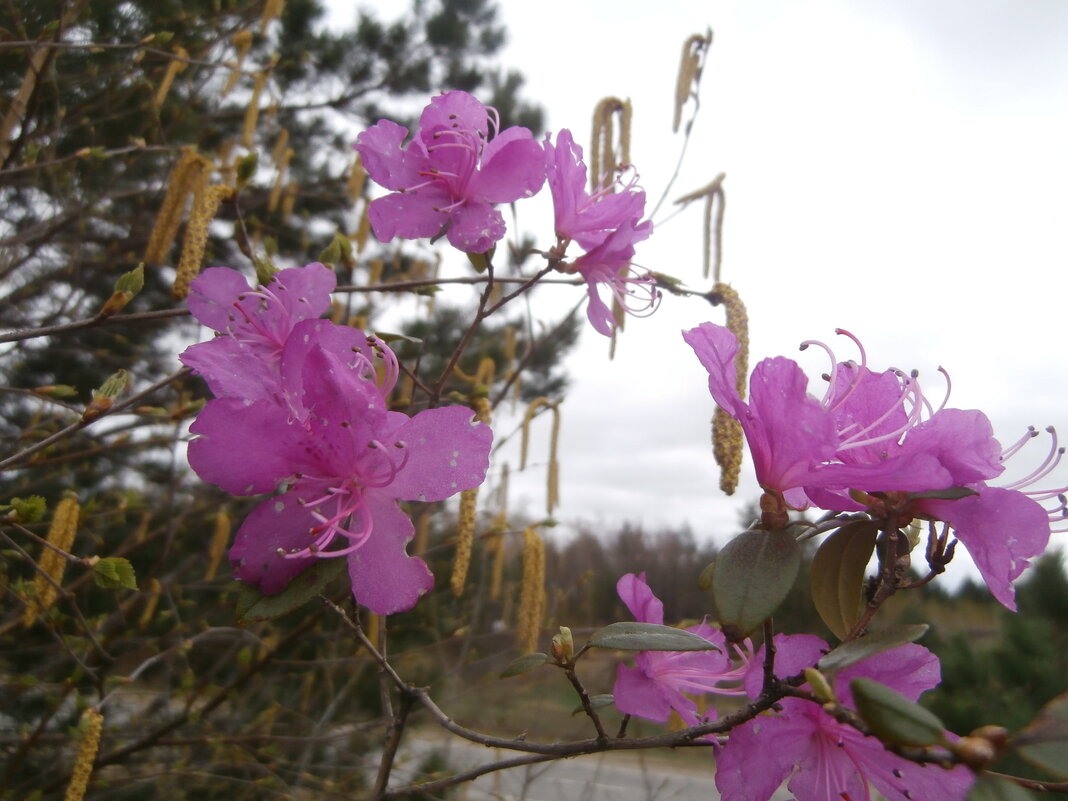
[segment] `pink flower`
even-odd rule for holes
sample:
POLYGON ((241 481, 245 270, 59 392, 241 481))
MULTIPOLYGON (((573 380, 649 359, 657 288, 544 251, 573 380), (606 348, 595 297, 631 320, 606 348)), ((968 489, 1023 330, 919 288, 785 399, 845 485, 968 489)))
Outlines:
MULTIPOLYGON (((818 704, 799 698, 784 698, 778 714, 763 714, 734 729, 717 759, 716 783, 724 801, 767 801, 785 780, 797 801, 870 801, 869 782, 890 801, 951 800, 964 798, 975 776, 963 765, 948 771, 932 765, 920 765, 886 751, 882 743, 835 719, 818 704)), ((875 679, 913 700, 940 681, 938 658, 919 645, 906 645, 865 659, 839 672, 834 685, 840 703, 851 707, 850 679, 862 676, 875 679)), ((815 663, 820 653, 813 653, 813 638, 803 637, 776 637, 776 675, 784 679, 815 663)), ((759 674, 762 669, 762 652, 752 659, 750 671, 759 674)), ((746 684, 759 690, 759 679, 746 684)))
POLYGON ((215 397, 272 398, 279 395, 278 372, 282 349, 295 325, 304 320, 320 317, 330 307, 330 294, 336 286, 336 278, 332 270, 319 263, 312 263, 302 267, 283 270, 276 274, 268 285, 251 289, 238 271, 223 266, 205 269, 192 283, 188 302, 191 313, 201 323, 223 335, 188 348, 179 357, 183 364, 202 375, 215 397))
MULTIPOLYGON (((285 491, 262 502, 242 523, 230 554, 236 577, 270 594, 278 592, 317 558, 346 557, 356 600, 378 614, 389 614, 409 608, 433 585, 433 578, 423 561, 404 552, 415 531, 410 520, 397 506, 397 500, 438 501, 483 482, 492 435, 488 426, 473 423, 470 410, 459 406, 426 410, 412 417, 388 411, 383 394, 393 387, 376 385, 374 370, 361 346, 366 341, 360 332, 312 319, 295 327, 280 358, 289 412, 270 401, 223 398, 209 402, 191 427, 190 464, 201 477, 238 496, 266 492, 283 482, 285 491)), ((395 360, 385 344, 374 339, 372 346, 394 365, 395 360)))
POLYGON ((571 132, 565 129, 558 132, 555 147, 548 135, 545 140, 547 176, 554 203, 555 226, 558 243, 550 254, 561 262, 560 271, 580 274, 586 280, 589 299, 587 314, 591 323, 600 334, 610 336, 617 323, 609 305, 601 298, 600 288, 606 285, 614 299, 624 311, 639 316, 651 314, 659 305, 660 295, 653 277, 633 267, 634 245, 652 235, 652 221, 644 220, 645 192, 636 189, 636 180, 616 191, 616 186, 605 187, 591 194, 586 191, 587 170, 582 160, 582 149, 574 143, 571 132), (572 240, 587 252, 570 262, 562 261, 572 240))
MULTIPOLYGON (((725 695, 737 695, 743 691, 739 688, 722 688, 721 682, 738 682, 744 674, 744 666, 732 669, 724 635, 718 629, 703 623, 686 629, 716 645, 716 650, 689 652, 646 651, 638 653, 634 669, 619 664, 613 693, 616 706, 624 713, 662 722, 667 721, 673 709, 688 726, 696 725, 704 719, 715 719, 715 709, 710 707, 702 716, 690 695, 708 692, 725 695)), ((663 624, 663 605, 649 588, 643 574, 625 574, 617 584, 617 593, 638 622, 663 624)))
POLYGON ((359 135, 355 146, 371 178, 394 193, 371 202, 369 216, 375 235, 383 242, 398 236, 409 238, 435 237, 446 234, 451 244, 464 252, 485 253, 505 234, 504 219, 494 204, 510 202, 536 194, 545 182, 544 153, 528 129, 513 125, 490 138, 490 129, 497 129, 496 114, 465 91, 450 91, 434 98, 421 114, 419 130, 405 148, 403 144, 409 129, 384 119, 359 135))
POLYGON ((1001 475, 1007 454, 995 439, 988 419, 980 410, 932 409, 915 377, 892 369, 877 374, 862 364, 836 362, 828 347, 819 343, 832 357, 829 385, 821 400, 807 393, 807 378, 796 362, 780 357, 762 360, 750 378, 750 402, 744 403, 735 389, 735 357, 739 348, 732 332, 708 322, 683 334, 709 372, 709 389, 717 403, 740 422, 751 451, 758 480, 767 493, 798 510, 812 504, 831 511, 861 511, 867 508, 848 493, 857 489, 886 500, 890 493, 903 516, 948 522, 968 550, 995 597, 1009 609, 1014 609, 1012 582, 1046 546, 1050 533, 1050 517, 1064 509, 1057 497, 1062 490, 1024 492, 1022 487, 1050 473, 1059 458, 1056 446, 1040 469, 1023 481, 1005 488, 988 487, 987 481, 1001 475), (952 501, 910 497, 961 486, 978 494, 952 501), (1045 510, 1038 501, 1055 501, 1055 509, 1045 510))

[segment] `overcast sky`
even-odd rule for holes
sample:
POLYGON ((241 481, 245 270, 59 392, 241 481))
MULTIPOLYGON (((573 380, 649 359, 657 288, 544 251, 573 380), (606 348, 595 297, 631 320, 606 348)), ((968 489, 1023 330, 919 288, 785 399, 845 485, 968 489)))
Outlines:
MULTIPOLYGON (((944 365, 954 381, 950 406, 985 409, 1005 445, 1031 424, 1068 426, 1062 356, 1068 260, 1068 4, 1059 0, 924 0, 707 2, 603 0, 500 1, 511 40, 501 60, 527 75, 525 95, 547 106, 551 131, 568 126, 583 145, 589 143, 591 110, 604 95, 630 98, 635 112, 632 157, 651 199, 659 198, 683 141, 670 130, 680 44, 692 33, 715 31, 701 92, 701 112, 673 198, 705 184, 721 171, 727 173, 723 277, 739 290, 750 311, 752 359, 779 354, 796 356, 814 378, 828 366, 818 350, 795 351, 804 338, 827 340, 846 359, 857 355, 833 328, 848 328, 865 343, 872 367, 918 368, 930 395, 940 401, 944 385, 935 369, 944 365)), ((666 298, 654 318, 629 321, 614 361, 607 361, 607 341, 589 329, 570 368, 574 380, 563 407, 561 519, 615 524, 628 519, 651 528, 689 524, 698 536, 725 541, 735 530, 739 507, 759 494, 747 461, 740 491, 732 500, 720 495, 708 440, 709 398, 705 373, 679 335, 680 330, 723 315, 700 299, 666 298)), ((638 250, 638 263, 707 289, 701 274, 701 211, 698 207, 661 225, 638 250)), ((542 506, 542 472, 527 481, 513 481, 513 504, 525 501, 535 515, 542 506)), ((536 310, 548 318, 577 300, 576 289, 547 290, 536 310)), ((1017 458, 1021 472, 1041 460, 1047 444, 1037 441, 1017 458)), ((551 233, 520 206, 521 223, 549 245, 551 233)), ((353 5, 337 3, 333 19, 348 25, 353 5)))

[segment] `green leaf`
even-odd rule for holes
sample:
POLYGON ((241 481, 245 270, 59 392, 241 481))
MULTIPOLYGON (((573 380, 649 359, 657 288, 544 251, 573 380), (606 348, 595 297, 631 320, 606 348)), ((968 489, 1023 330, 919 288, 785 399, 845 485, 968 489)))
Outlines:
POLYGON ((604 627, 594 632, 588 643, 588 647, 593 647, 618 650, 649 651, 691 651, 720 650, 717 646, 701 637, 684 630, 662 625, 638 622, 617 622, 604 627))
POLYGON ((1020 755, 1029 762, 1058 776, 1068 776, 1068 692, 1056 697, 1046 704, 1031 723, 1013 737, 1011 744, 1020 755))
POLYGON ((342 558, 321 558, 315 564, 297 576, 279 593, 272 595, 265 595, 250 585, 241 582, 236 604, 237 621, 243 625, 273 619, 301 607, 310 600, 318 596, 329 583, 344 572, 348 561, 342 558))
POLYGON ((10 502, 10 508, 12 508, 18 521, 24 524, 34 523, 40 521, 44 516, 47 508, 45 499, 41 496, 34 495, 25 498, 19 497, 12 498, 10 502))
POLYGON ((977 779, 970 789, 967 797, 967 801, 1033 801, 1034 796, 1016 783, 988 773, 983 773, 977 779))
MULTIPOLYGON (((598 694, 589 697, 590 705, 594 710, 614 705, 614 696, 611 694, 598 694)), ((574 716, 584 712, 584 708, 581 704, 572 710, 571 715, 574 716)))
POLYGON ((120 557, 110 557, 97 560, 92 566, 95 582, 98 586, 108 589, 117 589, 124 588, 134 590, 138 589, 135 572, 132 565, 127 559, 120 557))
POLYGON ((144 264, 140 263, 135 269, 125 273, 117 279, 114 285, 114 291, 126 294, 131 298, 140 293, 144 285, 144 264))
POLYGON ((547 654, 539 652, 535 652, 526 654, 516 659, 507 666, 500 674, 499 678, 507 678, 523 674, 531 671, 549 662, 550 658, 547 654))
POLYGON ((878 631, 840 645, 822 657, 818 663, 818 668, 825 673, 834 673, 871 656, 914 641, 923 636, 930 627, 926 624, 910 624, 878 631))
POLYGON ((860 521, 844 526, 824 540, 814 556, 811 567, 811 593, 816 610, 829 629, 840 639, 844 639, 861 616, 864 606, 863 591, 866 568, 874 550, 879 524, 869 521, 860 521))
POLYGON ((801 550, 795 538, 787 532, 751 529, 732 539, 717 556, 712 579, 712 594, 724 633, 733 641, 738 641, 760 626, 778 608, 789 592, 797 575, 801 560, 801 550))
POLYGON ((93 394, 94 398, 100 398, 115 399, 124 392, 130 385, 131 381, 129 373, 124 369, 119 369, 108 378, 104 382, 98 390, 93 390, 93 394))
POLYGON ((967 497, 974 496, 979 494, 976 490, 965 487, 952 487, 947 489, 915 493, 908 493, 907 500, 927 499, 958 500, 967 497))
POLYGON ((944 724, 932 712, 886 686, 869 678, 856 678, 849 683, 858 713, 876 736, 886 743, 920 747, 947 743, 944 724))

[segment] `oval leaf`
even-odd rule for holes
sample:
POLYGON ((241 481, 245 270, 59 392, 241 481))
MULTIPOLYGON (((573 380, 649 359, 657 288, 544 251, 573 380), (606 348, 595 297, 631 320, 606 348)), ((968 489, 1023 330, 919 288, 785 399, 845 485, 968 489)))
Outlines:
POLYGON ((1034 797, 1031 793, 1012 781, 983 772, 977 779, 968 794, 968 801, 1033 801, 1034 797))
POLYGON ((844 639, 861 616, 864 604, 863 591, 867 565, 874 550, 879 525, 868 520, 844 526, 824 540, 814 556, 811 567, 811 593, 816 610, 829 629, 840 639, 844 639))
POLYGON ((724 633, 733 641, 738 641, 758 627, 777 609, 789 592, 797 575, 801 560, 801 550, 795 538, 785 531, 771 531, 755 529, 745 532, 731 540, 716 558, 712 581, 712 594, 724 633))
POLYGON ((507 678, 523 674, 533 670, 547 663, 550 659, 547 654, 539 652, 532 652, 524 655, 516 659, 507 666, 500 674, 499 678, 507 678))
POLYGON ((849 683, 858 713, 874 734, 885 743, 922 747, 946 743, 944 725, 935 714, 879 682, 865 678, 856 678, 849 683))
POLYGON ((818 668, 825 673, 833 673, 878 653, 915 641, 924 635, 929 628, 928 624, 911 624, 878 631, 857 639, 841 644, 822 657, 818 663, 818 668))
POLYGON ((701 637, 684 630, 656 624, 636 622, 617 622, 601 628, 592 635, 587 646, 592 647, 619 650, 648 651, 691 651, 720 650, 717 646, 701 637))
MULTIPOLYGON (((610 706, 614 704, 614 696, 611 694, 598 694, 589 697, 590 705, 594 710, 610 706)), ((581 705, 572 710, 572 716, 584 712, 584 707, 581 705)))
POLYGON ((323 558, 294 578, 286 588, 279 593, 272 595, 265 595, 253 586, 239 582, 241 587, 236 602, 236 610, 238 622, 244 624, 266 621, 283 615, 300 607, 320 594, 329 583, 344 572, 348 561, 342 558, 323 558))
POLYGON ((1012 739, 1012 745, 1023 758, 1035 765, 1059 776, 1068 776, 1068 693, 1055 697, 1041 709, 1035 719, 1012 739))

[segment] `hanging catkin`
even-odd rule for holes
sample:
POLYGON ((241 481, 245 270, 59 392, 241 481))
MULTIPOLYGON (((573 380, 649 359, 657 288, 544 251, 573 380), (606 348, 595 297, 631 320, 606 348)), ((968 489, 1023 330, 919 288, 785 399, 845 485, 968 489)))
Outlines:
POLYGON ((47 536, 47 545, 43 546, 34 583, 34 595, 24 609, 23 624, 30 627, 36 620, 39 613, 47 610, 55 603, 68 560, 64 554, 69 553, 76 533, 80 511, 80 506, 75 497, 65 497, 57 504, 47 536))
POLYGON ((103 715, 96 709, 90 706, 82 714, 79 727, 81 731, 81 740, 66 793, 63 801, 81 801, 84 797, 92 771, 99 746, 103 723, 103 715))
MULTIPOLYGON (((737 486, 743 453, 743 432, 740 423, 718 406, 712 418, 712 438, 714 457, 721 470, 720 487, 725 494, 732 495, 737 486)), ((727 284, 717 283, 708 297, 714 305, 722 304, 726 308, 726 327, 735 335, 739 347, 735 357, 736 387, 740 397, 744 399, 746 392, 746 379, 748 372, 748 321, 746 309, 736 290, 727 284)))
POLYGON ((526 529, 523 534, 524 545, 522 563, 523 567, 517 628, 517 643, 521 654, 535 652, 546 605, 544 544, 542 538, 533 527, 526 529))

